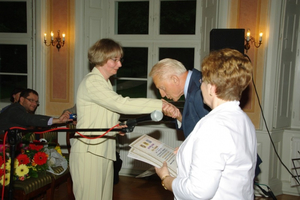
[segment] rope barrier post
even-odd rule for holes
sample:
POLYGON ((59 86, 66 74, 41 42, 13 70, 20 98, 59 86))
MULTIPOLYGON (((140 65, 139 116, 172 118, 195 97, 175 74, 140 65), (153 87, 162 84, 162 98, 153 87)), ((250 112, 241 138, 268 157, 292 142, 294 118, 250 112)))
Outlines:
POLYGON ((14 164, 15 157, 16 145, 21 141, 22 137, 22 136, 18 129, 8 130, 8 142, 10 146, 11 166, 10 164, 10 181, 8 193, 8 199, 11 200, 13 199, 13 191, 14 189, 13 184, 14 164))

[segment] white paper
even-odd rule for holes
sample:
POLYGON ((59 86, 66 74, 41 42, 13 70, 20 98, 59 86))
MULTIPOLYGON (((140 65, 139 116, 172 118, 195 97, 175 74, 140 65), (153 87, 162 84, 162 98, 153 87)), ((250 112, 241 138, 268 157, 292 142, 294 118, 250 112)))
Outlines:
POLYGON ((162 167, 164 161, 166 161, 168 166, 169 170, 171 176, 176 177, 177 171, 176 155, 174 153, 174 149, 163 143, 147 135, 143 135, 133 142, 130 145, 131 148, 128 154, 128 157, 139 160, 143 162, 147 163, 156 167, 162 167))

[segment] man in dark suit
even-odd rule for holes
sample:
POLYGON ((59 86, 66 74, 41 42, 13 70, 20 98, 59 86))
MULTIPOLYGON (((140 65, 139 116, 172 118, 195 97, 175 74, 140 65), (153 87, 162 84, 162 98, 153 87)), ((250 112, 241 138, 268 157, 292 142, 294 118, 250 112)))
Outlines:
POLYGON ((12 127, 21 127, 25 128, 32 127, 49 127, 53 124, 65 123, 73 120, 68 118, 70 113, 69 111, 64 112, 59 118, 55 118, 47 116, 41 115, 35 115, 34 113, 39 103, 38 93, 34 90, 30 89, 26 89, 21 92, 19 101, 11 105, 0 114, 0 133, 4 134, 4 131, 12 127))
POLYGON ((182 63, 176 60, 167 58, 160 61, 155 65, 153 67, 149 75, 153 78, 153 81, 156 87, 159 91, 162 97, 165 97, 174 101, 178 101, 183 94, 185 97, 185 102, 182 115, 179 109, 174 106, 170 106, 166 107, 163 111, 165 115, 172 117, 177 119, 176 127, 183 130, 185 138, 192 132, 192 131, 197 122, 211 110, 204 104, 200 88, 200 83, 199 81, 202 77, 200 70, 194 69, 191 71, 186 69, 182 63))

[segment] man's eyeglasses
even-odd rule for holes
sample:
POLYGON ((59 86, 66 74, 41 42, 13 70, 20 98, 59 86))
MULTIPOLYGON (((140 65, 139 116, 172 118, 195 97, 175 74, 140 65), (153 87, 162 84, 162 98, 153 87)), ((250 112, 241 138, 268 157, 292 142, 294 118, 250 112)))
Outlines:
POLYGON ((37 103, 35 104, 39 105, 39 101, 35 101, 34 99, 24 98, 26 99, 32 103, 37 103))
POLYGON ((115 58, 109 58, 115 62, 119 62, 118 61, 121 63, 123 63, 124 59, 122 58, 119 59, 115 58))

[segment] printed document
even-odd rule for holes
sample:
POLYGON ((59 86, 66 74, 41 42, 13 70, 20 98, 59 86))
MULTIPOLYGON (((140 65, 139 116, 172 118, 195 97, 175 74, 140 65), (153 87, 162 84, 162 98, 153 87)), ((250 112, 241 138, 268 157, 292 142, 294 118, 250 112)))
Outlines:
POLYGON ((166 161, 168 166, 169 170, 171 176, 176 177, 177 171, 176 154, 174 154, 174 148, 172 148, 156 139, 151 137, 147 135, 143 135, 133 142, 130 145, 131 148, 129 152, 128 157, 139 160, 143 162, 147 163, 156 167, 162 167, 164 161, 166 161))

